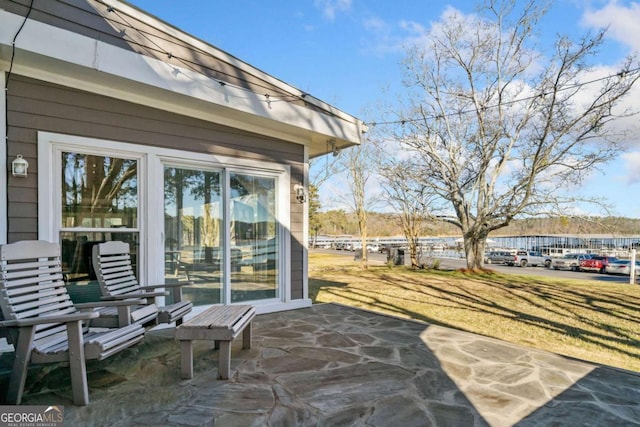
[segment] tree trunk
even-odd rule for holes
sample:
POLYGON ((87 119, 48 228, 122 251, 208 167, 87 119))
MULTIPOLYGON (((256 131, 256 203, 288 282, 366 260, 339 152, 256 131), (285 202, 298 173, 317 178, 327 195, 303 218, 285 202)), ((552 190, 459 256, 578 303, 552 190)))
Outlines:
POLYGON ((417 242, 413 238, 409 238, 408 241, 408 247, 411 263, 411 267, 412 269, 421 268, 421 266, 418 259, 418 247, 417 242))
POLYGON ((368 269, 368 261, 367 240, 367 236, 365 232, 361 237, 361 268, 364 269, 368 269))
POLYGON ((465 236, 464 241, 465 253, 467 264, 467 268, 470 270, 478 270, 483 269, 484 265, 484 252, 486 241, 486 237, 469 236, 465 236))

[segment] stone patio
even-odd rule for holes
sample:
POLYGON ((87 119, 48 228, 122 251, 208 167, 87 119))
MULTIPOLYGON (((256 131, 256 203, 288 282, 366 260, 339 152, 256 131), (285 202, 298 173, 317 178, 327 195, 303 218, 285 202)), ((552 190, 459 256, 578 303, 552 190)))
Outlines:
MULTIPOLYGON (((567 358, 448 328, 400 319, 335 304, 322 304, 306 309, 258 316, 254 322, 253 349, 241 350, 241 339, 234 342, 232 353, 232 378, 228 381, 216 381, 218 357, 212 342, 194 341, 194 380, 181 380, 179 347, 170 328, 150 332, 143 344, 104 361, 88 363, 91 404, 85 407, 71 406, 68 368, 54 365, 34 368, 30 373, 23 405, 65 405, 65 425, 100 426, 401 426, 588 426, 640 425, 640 375, 567 358)), ((2 356, 2 391, 6 388, 7 355, 2 356)))

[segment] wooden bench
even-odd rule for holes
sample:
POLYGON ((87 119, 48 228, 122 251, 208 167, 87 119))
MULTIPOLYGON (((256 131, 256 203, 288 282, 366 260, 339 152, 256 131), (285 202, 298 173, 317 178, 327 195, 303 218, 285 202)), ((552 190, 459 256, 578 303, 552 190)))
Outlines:
POLYGON ((243 332, 243 349, 251 348, 251 322, 256 313, 254 307, 249 305, 234 305, 230 306, 213 306, 177 327, 175 333, 175 339, 180 340, 181 350, 181 376, 184 380, 193 378, 193 353, 192 340, 210 340, 215 341, 215 345, 219 350, 219 379, 229 379, 230 375, 231 343, 239 334, 243 332))

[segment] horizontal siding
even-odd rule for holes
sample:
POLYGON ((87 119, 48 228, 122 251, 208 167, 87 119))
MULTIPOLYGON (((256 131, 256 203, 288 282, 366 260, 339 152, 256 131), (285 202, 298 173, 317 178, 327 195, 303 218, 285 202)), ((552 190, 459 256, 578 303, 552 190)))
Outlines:
POLYGON ((10 228, 9 236, 10 238, 9 243, 15 242, 21 240, 30 240, 37 239, 37 226, 38 222, 36 217, 27 218, 23 215, 11 216, 10 214, 8 225, 10 228))
POLYGON ((291 257, 290 261, 291 269, 291 299, 302 299, 304 295, 303 290, 303 282, 305 273, 303 260, 304 256, 304 247, 299 237, 295 235, 302 235, 302 230, 296 231, 292 224, 291 253, 291 257))
POLYGON ((8 214, 16 219, 21 217, 26 218, 37 218, 37 206, 30 201, 20 202, 15 201, 9 205, 8 214))
MULTIPOLYGON (((211 153, 251 159, 282 162, 295 161, 301 158, 301 146, 192 118, 144 107, 131 103, 49 84, 21 78, 12 78, 9 87, 11 93, 21 94, 12 99, 9 121, 17 128, 56 129, 62 133, 87 136, 100 135, 100 138, 168 148, 183 148, 190 151, 211 153), (215 151, 211 149, 215 142, 215 151)), ((296 170, 301 167, 294 163, 296 170)))
MULTIPOLYGON (((298 145, 211 123, 106 97, 80 91, 19 76, 13 75, 9 84, 8 105, 9 142, 8 147, 9 160, 21 153, 30 164, 28 179, 9 177, 9 203, 37 204, 37 131, 44 131, 169 148, 178 148, 188 151, 222 155, 287 164, 295 171, 303 170, 303 147, 298 145)), ((37 238, 37 223, 33 217, 31 230, 13 228, 17 223, 11 216, 9 228, 10 233, 32 232, 31 238, 37 238)), ((292 203, 292 223, 302 224, 300 204, 294 199, 292 203)), ((302 182, 302 176, 293 176, 292 182, 302 182)), ((29 212, 37 212, 34 208, 28 209, 24 208, 29 212)), ((295 234, 302 230, 291 229, 295 234)))

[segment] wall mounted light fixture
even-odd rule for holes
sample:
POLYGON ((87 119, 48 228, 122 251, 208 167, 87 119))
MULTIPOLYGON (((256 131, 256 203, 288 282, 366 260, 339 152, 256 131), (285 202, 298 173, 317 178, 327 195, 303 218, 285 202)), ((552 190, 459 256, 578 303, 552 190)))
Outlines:
POLYGON ((294 185, 294 189, 296 193, 296 199, 297 199, 299 203, 305 203, 307 200, 307 194, 305 189, 303 185, 299 184, 294 185))
POLYGON ((25 160, 21 154, 18 154, 12 162, 12 175, 15 177, 27 177, 27 171, 30 164, 25 160))
POLYGON ((335 158, 338 155, 340 151, 336 144, 336 140, 334 139, 329 139, 331 140, 327 140, 327 144, 330 148, 330 150, 335 158))

